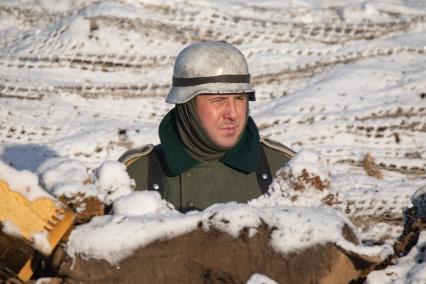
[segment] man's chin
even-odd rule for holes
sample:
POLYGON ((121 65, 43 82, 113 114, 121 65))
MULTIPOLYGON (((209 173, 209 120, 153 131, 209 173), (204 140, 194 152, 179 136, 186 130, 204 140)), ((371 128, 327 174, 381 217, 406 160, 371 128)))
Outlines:
POLYGON ((221 147, 224 148, 230 149, 234 147, 238 142, 238 137, 233 136, 231 137, 225 137, 221 139, 219 140, 221 141, 216 141, 216 144, 221 147))

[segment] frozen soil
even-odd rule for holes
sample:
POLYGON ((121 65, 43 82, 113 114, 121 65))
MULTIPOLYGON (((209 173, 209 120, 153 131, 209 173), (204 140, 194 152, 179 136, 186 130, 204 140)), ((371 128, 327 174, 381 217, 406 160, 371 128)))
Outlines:
MULTIPOLYGON (((249 237, 248 230, 241 232, 240 236, 236 238, 219 231, 206 232, 200 229, 173 239, 156 242, 136 251, 116 266, 111 266, 108 262, 90 259, 86 260, 79 259, 75 261, 70 260, 60 268, 59 274, 66 275, 65 282, 92 283, 148 283, 245 283, 255 273, 263 274, 282 283, 303 283, 327 281, 334 283, 345 283, 357 279, 358 274, 354 265, 350 265, 349 257, 345 255, 337 248, 330 244, 323 246, 314 246, 300 253, 293 253, 286 255, 279 254, 268 244, 272 232, 264 225, 254 236, 249 237), (338 269, 340 273, 329 273, 338 269)), ((357 264, 368 267, 368 263, 358 260, 357 264)), ((346 228, 348 235, 354 241, 355 237, 350 235, 350 230, 346 228)))

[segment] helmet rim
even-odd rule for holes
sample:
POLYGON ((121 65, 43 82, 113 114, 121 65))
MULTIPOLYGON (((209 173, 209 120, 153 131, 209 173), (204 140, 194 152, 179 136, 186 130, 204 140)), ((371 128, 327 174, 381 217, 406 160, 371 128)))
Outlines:
POLYGON ((166 98, 166 102, 172 104, 180 104, 185 103, 189 101, 198 95, 203 94, 231 94, 244 93, 249 95, 249 101, 255 101, 254 95, 255 91, 249 83, 208 83, 206 84, 198 85, 194 86, 180 87, 172 86, 166 98))

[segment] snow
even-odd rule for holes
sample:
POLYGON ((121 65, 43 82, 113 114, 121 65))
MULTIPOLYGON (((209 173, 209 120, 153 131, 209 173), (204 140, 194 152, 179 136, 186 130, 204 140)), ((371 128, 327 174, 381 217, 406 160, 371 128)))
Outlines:
MULTIPOLYGON (((48 237, 49 237, 47 232, 45 231, 41 231, 35 233, 31 235, 32 247, 46 255, 49 255, 52 251, 52 247, 49 242, 48 237)), ((19 228, 12 222, 8 220, 4 220, 1 222, 2 228, 2 232, 10 236, 16 237, 18 238, 22 238, 22 234, 19 228)))
POLYGON ((21 237, 22 235, 21 231, 20 230, 15 224, 8 220, 4 220, 3 222, 2 220, 2 231, 6 234, 15 237, 21 237))
POLYGON ((426 280, 426 269, 425 264, 426 256, 424 252, 426 244, 426 232, 422 231, 420 234, 417 244, 406 256, 399 258, 395 264, 388 267, 382 270, 376 271, 371 272, 368 276, 366 280, 366 284, 373 284, 378 283, 382 284, 393 283, 424 283, 426 280))
POLYGON ((36 199, 45 197, 48 198, 54 198, 46 192, 39 184, 39 180, 37 175, 32 172, 25 170, 19 171, 1 161, 0 162, 0 179, 8 183, 10 189, 21 194, 31 201, 36 199))
MULTIPOLYGON (((402 209, 414 203, 421 204, 426 178, 426 137, 425 133, 426 99, 426 53, 424 36, 426 27, 426 3, 421 0, 320 1, 316 0, 282 1, 189 1, 180 0, 148 1, 2 0, 0 5, 0 178, 31 199, 43 196, 94 196, 106 204, 112 204, 116 215, 99 217, 75 230, 72 254, 84 253, 89 256, 114 262, 138 247, 149 244, 155 236, 165 235, 176 236, 191 231, 200 219, 207 229, 210 224, 236 237, 243 226, 250 226, 250 236, 255 235, 260 216, 271 223, 281 225, 280 217, 292 217, 307 223, 295 231, 300 239, 288 237, 289 227, 273 238, 276 248, 284 251, 301 248, 308 243, 330 241, 361 253, 387 255, 387 247, 351 246, 338 235, 342 224, 353 223, 361 240, 388 243, 402 232, 402 209), (114 162, 126 149, 159 142, 157 128, 162 117, 172 107, 164 102, 170 83, 174 57, 187 44, 204 39, 225 40, 236 45, 247 57, 258 101, 250 103, 250 112, 264 136, 279 141, 301 154, 278 173, 268 194, 247 204, 223 204, 214 206, 203 212, 178 213, 154 193, 136 193, 121 164, 114 162), (363 158, 370 153, 384 179, 368 176, 363 167, 363 158), (330 218, 329 236, 311 223, 318 222, 316 215, 330 218), (120 241, 110 244, 102 233, 118 233, 118 240, 128 238, 132 245, 124 247, 120 241), (205 220, 212 212, 228 217, 236 223, 223 224, 217 219, 209 223, 205 220), (311 183, 301 179, 304 169, 310 178, 316 177, 324 186, 321 191, 311 183), (296 183, 301 183, 302 190, 296 190, 296 183), (79 243, 84 237, 88 238, 85 244, 79 243), (283 239, 289 243, 281 247, 283 239)), ((370 283, 415 282, 424 280, 424 265, 415 261, 423 240, 418 247, 382 272, 376 271, 367 276, 370 283)))
POLYGON ((35 284, 48 284, 53 282, 54 280, 55 282, 55 278, 47 277, 40 277, 42 278, 38 278, 35 282, 35 284))
POLYGON ((97 178, 97 182, 96 185, 99 192, 106 197, 101 199, 104 203, 109 205, 115 200, 123 196, 130 194, 133 190, 134 182, 130 179, 126 169, 125 165, 116 161, 109 161, 102 164, 96 174, 97 178))
POLYGON ((48 232, 44 231, 39 232, 35 233, 32 236, 33 244, 32 244, 34 248, 46 255, 50 255, 53 249, 49 242, 48 237, 49 237, 48 232))
POLYGON ((310 173, 319 177, 322 182, 329 178, 329 172, 324 173, 324 168, 326 168, 325 162, 321 160, 321 157, 317 154, 313 152, 306 151, 302 151, 287 164, 291 168, 293 176, 298 176, 302 175, 302 171, 307 168, 310 173))
POLYGON ((64 158, 53 158, 44 163, 39 167, 38 171, 41 177, 41 183, 47 191, 58 197, 62 195, 69 197, 72 195, 77 195, 78 192, 85 193, 91 191, 82 190, 83 182, 88 179, 88 169, 80 162, 76 160, 71 160, 64 158))
POLYGON ((113 264, 118 264, 119 261, 129 256, 138 248, 155 241, 160 236, 168 238, 173 238, 191 231, 197 226, 197 218, 189 216, 183 219, 177 212, 166 214, 162 214, 148 215, 147 218, 120 216, 105 216, 92 218, 91 222, 80 226, 71 232, 70 238, 67 244, 67 253, 73 257, 80 255, 84 258, 104 259, 113 264))
POLYGON ((165 200, 161 199, 161 195, 157 192, 141 191, 136 191, 121 197, 116 200, 113 204, 113 209, 114 215, 133 216, 152 214, 163 214, 167 213, 171 211, 174 206, 166 202, 165 200))
POLYGON ((271 246, 278 252, 285 254, 300 251, 318 244, 333 243, 348 251, 370 256, 377 256, 384 260, 388 256, 393 254, 393 248, 388 245, 370 247, 359 245, 355 245, 344 238, 342 232, 344 226, 356 230, 347 218, 334 209, 324 206, 302 206, 286 205, 276 206, 272 201, 270 207, 265 203, 260 206, 234 203, 216 204, 201 212, 193 211, 186 214, 182 214, 174 210, 161 198, 157 192, 146 191, 133 193, 118 199, 113 203, 114 215, 95 217, 88 223, 77 227, 70 235, 67 247, 67 253, 74 258, 77 254, 85 258, 104 259, 114 265, 129 256, 137 249, 148 245, 154 241, 177 237, 201 227, 204 231, 217 230, 238 238, 243 229, 248 229, 250 237, 254 236, 260 226, 265 225, 269 228, 274 228, 271 235, 271 246))
POLYGON ((250 278, 246 283, 247 284, 277 284, 277 282, 271 279, 264 275, 257 273, 258 274, 253 274, 250 278))
POLYGON ((58 198, 62 196, 69 198, 74 197, 81 200, 85 197, 95 197, 105 204, 110 205, 115 200, 121 197, 129 194, 133 192, 134 182, 129 176, 124 165, 116 161, 105 161, 99 168, 91 169, 87 168, 81 161, 64 158, 53 158, 45 162, 39 167, 38 172, 41 177, 41 182, 50 193, 58 198))
POLYGON ((315 152, 308 150, 302 150, 289 161, 284 167, 277 171, 276 176, 269 188, 268 194, 249 202, 254 205, 285 204, 290 204, 306 206, 315 206, 323 204, 325 198, 329 198, 336 199, 338 194, 330 180, 330 172, 327 163, 315 152))

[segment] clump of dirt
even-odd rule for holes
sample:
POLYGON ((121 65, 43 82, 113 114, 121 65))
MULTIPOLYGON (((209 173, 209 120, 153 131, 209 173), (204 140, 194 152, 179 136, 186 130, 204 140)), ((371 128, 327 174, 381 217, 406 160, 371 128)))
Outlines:
POLYGON ((331 193, 328 194, 328 195, 321 199, 321 201, 325 204, 329 206, 335 205, 338 201, 338 194, 336 193, 337 194, 331 193))
POLYGON ((294 178, 293 184, 293 188, 297 191, 302 191, 309 187, 312 187, 320 191, 324 191, 325 189, 329 188, 330 184, 330 180, 328 179, 323 180, 317 175, 312 175, 305 169, 304 168, 301 175, 294 178))
POLYGON ((93 196, 88 196, 88 197, 81 193, 79 193, 71 197, 68 197, 64 195, 60 196, 59 199, 61 201, 65 204, 72 210, 74 211, 75 215, 75 219, 74 224, 81 224, 89 222, 92 218, 96 216, 100 216, 104 215, 105 209, 105 205, 97 198, 93 196))
POLYGON ((378 179, 384 179, 383 174, 380 169, 379 169, 375 163, 375 160, 373 156, 369 153, 368 153, 364 156, 363 163, 363 167, 366 173, 370 176, 374 177, 378 179))

